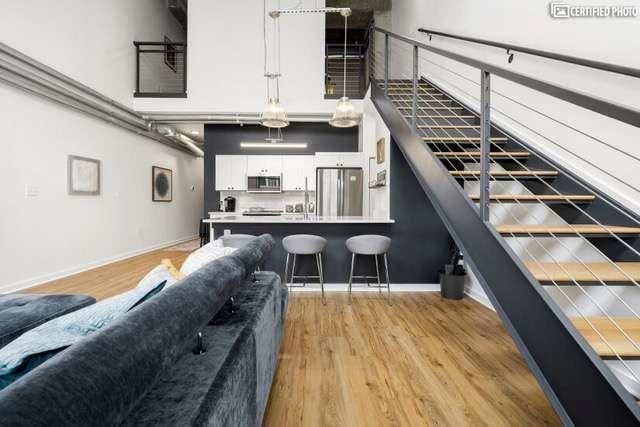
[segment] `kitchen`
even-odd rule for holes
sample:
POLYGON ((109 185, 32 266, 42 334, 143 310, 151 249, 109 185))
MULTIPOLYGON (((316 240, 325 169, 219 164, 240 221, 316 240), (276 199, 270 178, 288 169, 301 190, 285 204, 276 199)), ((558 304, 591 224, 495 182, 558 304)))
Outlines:
MULTIPOLYGON (((289 234, 317 234, 329 240, 324 262, 333 264, 348 255, 344 243, 345 239, 356 234, 390 234, 393 221, 389 215, 388 183, 390 179, 389 168, 388 144, 380 146, 380 156, 377 160, 375 149, 364 153, 358 129, 335 129, 324 123, 291 123, 286 132, 284 141, 272 143, 264 142, 266 131, 260 126, 205 125, 205 205, 211 237, 216 238, 225 233, 244 234, 272 233, 277 241, 289 234), (386 182, 373 182, 384 167, 386 182)), ((327 281, 344 282, 345 269, 327 268, 327 281)), ((274 251, 274 271, 283 270, 285 254, 281 247, 274 251)))

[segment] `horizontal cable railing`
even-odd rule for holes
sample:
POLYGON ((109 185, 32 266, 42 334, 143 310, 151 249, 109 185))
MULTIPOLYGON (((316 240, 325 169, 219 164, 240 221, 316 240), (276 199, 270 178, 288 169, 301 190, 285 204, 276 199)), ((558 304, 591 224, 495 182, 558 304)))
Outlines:
POLYGON ((135 97, 186 97, 187 81, 186 44, 175 42, 150 42, 134 41, 136 52, 136 84, 135 97))
MULTIPOLYGON (((492 96, 496 95, 558 122, 548 114, 528 106, 526 101, 493 89, 490 82, 493 75, 636 127, 640 127, 640 111, 436 47, 376 27, 368 52, 372 97, 381 111, 386 111, 397 132, 405 142, 398 143, 464 253, 479 256, 473 249, 477 244, 469 235, 461 236, 456 232, 468 226, 446 205, 453 205, 451 193, 438 193, 446 187, 432 168, 429 173, 411 153, 419 151, 406 144, 411 140, 425 144, 425 153, 439 163, 482 220, 509 248, 512 262, 527 269, 535 280, 505 273, 503 280, 510 281, 516 295, 525 285, 540 289, 553 296, 553 300, 544 299, 592 364, 588 375, 604 376, 610 385, 599 383, 600 388, 582 392, 600 393, 601 407, 586 408, 566 392, 572 388, 579 394, 581 383, 571 381, 571 374, 586 377, 589 370, 559 356, 556 363, 567 363, 564 379, 546 357, 544 347, 518 317, 523 312, 513 311, 511 305, 526 304, 528 299, 510 295, 500 299, 504 284, 486 283, 494 268, 481 265, 478 259, 470 260, 484 287, 542 385, 564 421, 601 419, 609 411, 629 415, 628 421, 638 422, 638 407, 608 369, 574 332, 580 332, 600 357, 606 360, 629 391, 640 397, 640 359, 640 296, 640 222, 636 213, 630 212, 517 139, 491 124, 491 111, 515 120, 505 109, 492 106, 492 96), (480 90, 475 95, 447 81, 447 87, 454 87, 481 107, 477 110, 452 98, 431 81, 426 71, 430 65, 458 73, 420 52, 426 52, 478 69, 480 78, 475 80, 459 74, 480 90), (395 121, 400 116, 415 136, 410 137, 395 121), (620 283, 624 283, 625 291, 620 292, 620 283), (623 263, 618 259, 624 252, 623 263)), ((597 63, 598 69, 630 75, 633 69, 597 63)), ((593 66, 576 58, 557 55, 551 58, 584 66, 593 66)), ((547 321, 542 305, 538 311, 531 310, 531 321, 547 321)), ((606 141, 570 126, 575 131, 596 141, 603 146, 611 146, 606 141)), ((577 153, 537 131, 542 138, 578 157, 577 153)), ((622 183, 635 188, 591 161, 582 159, 622 183)), ((493 44, 497 47, 533 54, 515 46, 493 44)), ((485 263, 491 264, 491 252, 480 252, 485 263)), ((549 329, 540 332, 550 336, 557 332, 549 329)), ((622 152, 629 159, 636 158, 633 154, 622 152)), ((425 30, 430 34, 449 35, 425 30)), ((551 57, 548 52, 539 56, 551 57)))

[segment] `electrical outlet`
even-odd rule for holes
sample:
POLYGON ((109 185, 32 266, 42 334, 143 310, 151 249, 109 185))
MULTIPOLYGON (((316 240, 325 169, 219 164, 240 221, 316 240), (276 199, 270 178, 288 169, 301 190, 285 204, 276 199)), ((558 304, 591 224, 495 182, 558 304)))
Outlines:
POLYGON ((26 184, 25 187, 25 197, 30 198, 35 198, 39 196, 39 188, 33 185, 26 184))

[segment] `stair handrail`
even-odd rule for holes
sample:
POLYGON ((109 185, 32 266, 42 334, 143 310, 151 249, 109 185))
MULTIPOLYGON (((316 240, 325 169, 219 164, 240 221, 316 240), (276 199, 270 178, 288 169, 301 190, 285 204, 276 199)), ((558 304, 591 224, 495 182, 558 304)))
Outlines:
POLYGON ((418 31, 430 36, 435 35, 499 48, 507 50, 508 55, 512 52, 518 52, 551 59, 609 72, 640 78, 640 69, 598 61, 562 54, 505 43, 448 33, 420 27, 418 31))
POLYGON ((419 41, 387 30, 376 26, 375 30, 391 38, 403 41, 415 47, 429 51, 453 60, 489 73, 529 88, 568 102, 581 107, 618 120, 636 127, 640 127, 640 111, 632 107, 616 103, 585 93, 559 86, 559 85, 520 73, 464 55, 435 47, 419 41))
POLYGON ((537 91, 640 128, 640 110, 612 102, 473 58, 443 49, 376 27, 375 31, 384 34, 382 59, 384 78, 380 72, 376 74, 378 84, 371 84, 371 99, 388 127, 395 142, 456 243, 465 254, 466 259, 513 339, 562 421, 567 425, 609 423, 620 425, 636 425, 640 417, 640 409, 636 402, 545 291, 524 264, 491 225, 489 213, 490 197, 489 187, 491 132, 491 74, 537 91), (479 70, 480 76, 480 203, 479 210, 417 133, 418 89, 422 82, 418 68, 420 48, 479 70), (410 100, 403 100, 411 111, 411 116, 398 112, 389 95, 390 43, 391 38, 412 45, 413 77, 405 80, 411 91, 410 100), (599 401, 598 405, 584 404, 599 401))

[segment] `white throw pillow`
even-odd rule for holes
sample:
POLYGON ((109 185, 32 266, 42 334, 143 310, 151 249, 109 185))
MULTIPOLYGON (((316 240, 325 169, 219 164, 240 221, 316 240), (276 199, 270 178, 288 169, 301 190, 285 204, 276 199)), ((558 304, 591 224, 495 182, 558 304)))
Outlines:
POLYGON ((189 275, 206 264, 216 259, 230 254, 236 250, 236 248, 224 247, 217 247, 212 244, 208 244, 190 254, 184 262, 180 270, 185 275, 189 275))
POLYGON ((164 289, 176 283, 177 281, 172 275, 166 265, 160 264, 147 273, 139 282, 136 287, 139 288, 147 288, 150 290, 154 288, 159 284, 164 281, 166 281, 164 289))

